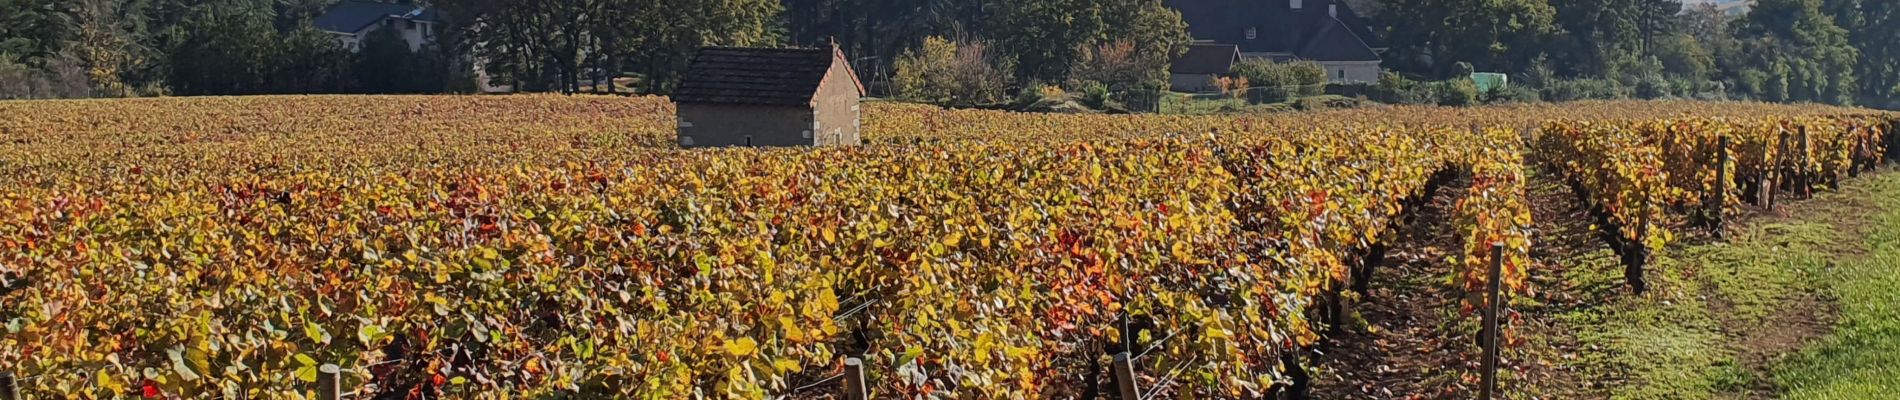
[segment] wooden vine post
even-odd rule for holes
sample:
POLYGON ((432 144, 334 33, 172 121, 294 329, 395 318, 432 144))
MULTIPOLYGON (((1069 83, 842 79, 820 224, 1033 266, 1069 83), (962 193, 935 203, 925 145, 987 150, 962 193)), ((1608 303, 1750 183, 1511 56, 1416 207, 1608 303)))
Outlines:
POLYGON ((1722 237, 1724 224, 1728 187, 1730 183, 1727 171, 1727 167, 1729 163, 1729 157, 1728 153, 1729 141, 1728 137, 1724 135, 1718 139, 1715 192, 1711 221, 1713 235, 1718 239, 1722 237))
MULTIPOLYGON (((1821 178, 1830 191, 1838 191, 1840 188, 1840 181, 1844 176, 1842 175, 1852 174, 1858 163, 1858 148, 1854 148, 1848 153, 1846 161, 1848 167, 1843 171, 1832 171, 1821 178)), ((1851 137, 1855 133, 1854 128, 1849 128, 1847 136, 1832 138, 1832 144, 1827 147, 1828 149, 1840 148, 1844 138, 1851 137)))
POLYGON ((1802 125, 1798 127, 1798 143, 1800 150, 1800 163, 1795 170, 1799 177, 1796 181, 1800 186, 1797 191, 1803 199, 1812 198, 1812 189, 1816 175, 1807 171, 1812 164, 1811 145, 1808 130, 1806 125, 1802 125))
POLYGON ((317 381, 317 400, 340 400, 342 392, 341 389, 340 369, 337 365, 331 364, 325 364, 319 367, 317 381))
POLYGON ((1780 190, 1781 176, 1782 166, 1787 163, 1788 152, 1786 148, 1787 134, 1785 130, 1781 130, 1777 136, 1777 143, 1772 149, 1764 150, 1764 153, 1772 151, 1777 155, 1766 170, 1760 198, 1763 202, 1762 207, 1772 210, 1774 206, 1775 195, 1780 190))
MULTIPOLYGON (((1848 178, 1858 177, 1860 173, 1865 166, 1864 158, 1871 156, 1867 150, 1867 143, 1863 140, 1859 140, 1849 139, 1853 141, 1854 147, 1850 157, 1850 167, 1848 171, 1848 178)), ((1850 130, 1849 136, 1850 138, 1859 136, 1861 127, 1856 126, 1850 130)))
POLYGON ((1484 348, 1484 355, 1482 371, 1482 382, 1480 400, 1489 400, 1494 398, 1497 382, 1497 374, 1499 359, 1500 318, 1501 308, 1502 265, 1505 257, 1505 246, 1500 243, 1493 243, 1493 258, 1486 290, 1486 306, 1483 316, 1483 332, 1481 336, 1484 348))
POLYGON ((845 369, 844 374, 844 379, 845 385, 844 389, 845 399, 850 400, 869 400, 869 394, 868 387, 862 360, 860 358, 850 357, 844 361, 845 369))
POLYGON ((0 400, 21 400, 22 398, 19 393, 19 386, 15 376, 9 372, 0 372, 0 400))
POLYGON ((1883 131, 1885 138, 1886 149, 1885 154, 1887 164, 1900 164, 1900 132, 1895 132, 1895 128, 1900 126, 1893 121, 1889 121, 1883 131))
POLYGON ((1112 368, 1114 373, 1120 398, 1124 400, 1140 400, 1141 396, 1134 373, 1132 355, 1127 350, 1114 355, 1112 368))

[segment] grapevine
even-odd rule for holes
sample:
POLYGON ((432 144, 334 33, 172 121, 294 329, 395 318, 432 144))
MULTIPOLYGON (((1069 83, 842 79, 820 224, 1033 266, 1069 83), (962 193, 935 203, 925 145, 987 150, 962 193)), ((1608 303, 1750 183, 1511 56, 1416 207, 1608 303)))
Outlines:
POLYGON ((1573 160, 1560 168, 1607 210, 1621 237, 1654 246, 1670 208, 1715 190, 1708 155, 1714 136, 1729 135, 1737 180, 1763 179, 1789 168, 1824 182, 1887 152, 1887 117, 1819 106, 1595 103, 1460 110, 1402 107, 1265 116, 1145 116, 1024 114, 875 103, 866 106, 864 148, 679 150, 672 147, 672 106, 662 98, 349 96, 0 102, 0 323, 0 366, 24 375, 26 393, 109 399, 148 391, 185 396, 278 397, 308 389, 319 364, 340 365, 347 385, 375 394, 484 398, 574 395, 648 398, 777 396, 839 370, 842 357, 869 354, 879 393, 955 393, 984 399, 1079 396, 1091 357, 1119 338, 1172 336, 1154 358, 1164 370, 1183 370, 1176 391, 1206 397, 1253 397, 1285 387, 1293 377, 1282 361, 1321 339, 1325 296, 1356 283, 1352 265, 1391 235, 1436 176, 1453 170, 1470 176, 1471 188, 1450 213, 1465 247, 1454 264, 1460 286, 1474 293, 1488 277, 1491 243, 1506 244, 1505 283, 1515 294, 1527 293, 1532 241, 1523 167, 1527 158, 1573 160), (1793 159, 1767 137, 1804 126, 1812 144, 1793 159), (1132 314, 1153 327, 1125 333, 1115 321, 1132 314), (1541 139, 1522 139, 1528 124, 1541 139))

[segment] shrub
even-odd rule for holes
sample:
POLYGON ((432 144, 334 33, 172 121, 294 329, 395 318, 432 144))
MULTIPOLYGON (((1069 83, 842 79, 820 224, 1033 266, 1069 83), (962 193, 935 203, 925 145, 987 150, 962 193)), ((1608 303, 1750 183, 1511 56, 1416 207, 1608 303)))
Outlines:
POLYGON ((1301 61, 1286 64, 1294 80, 1295 84, 1299 86, 1297 92, 1300 96, 1315 96, 1323 94, 1327 77, 1325 68, 1317 63, 1309 61, 1301 61))
POLYGON ((1513 83, 1521 83, 1527 89, 1541 88, 1546 86, 1557 79, 1554 69, 1552 68, 1546 55, 1540 54, 1531 61, 1531 66, 1524 73, 1512 77, 1513 83))
POLYGON ((1091 108, 1099 110, 1108 108, 1110 100, 1110 90, 1107 84, 1096 81, 1089 81, 1081 84, 1082 104, 1091 108))
POLYGON ((1558 102, 1597 99, 1619 99, 1628 98, 1627 89, 1613 80, 1596 78, 1598 79, 1560 79, 1554 80, 1543 89, 1543 98, 1547 101, 1558 102))
POLYGON ((1665 73, 1665 68, 1657 58, 1652 56, 1638 57, 1631 55, 1622 55, 1614 57, 1610 67, 1611 69, 1610 77, 1626 88, 1634 88, 1643 84, 1644 80, 1662 77, 1665 73))
POLYGON ((1298 97, 1323 94, 1326 77, 1324 67, 1316 63, 1306 61, 1287 63, 1275 63, 1267 60, 1251 59, 1236 65, 1233 72, 1236 76, 1247 79, 1254 86, 1249 97, 1250 101, 1256 103, 1268 103, 1281 102, 1298 97))
POLYGON ((1213 86, 1218 89, 1219 93, 1224 96, 1240 99, 1244 98, 1249 89, 1251 82, 1245 77, 1237 77, 1216 76, 1212 78, 1213 86))
POLYGON ((1678 78, 1665 79, 1671 92, 1675 97, 1690 98, 1694 97, 1700 88, 1697 81, 1678 77, 1678 78))
POLYGON ((1290 70, 1268 60, 1256 59, 1250 59, 1241 62, 1234 67, 1233 71, 1236 76, 1248 80, 1252 85, 1247 92, 1247 99, 1253 103, 1272 103, 1285 101, 1293 96, 1286 90, 1297 84, 1290 70))
POLYGON ((1523 85, 1506 85, 1495 88, 1491 91, 1485 94, 1485 102, 1490 103, 1526 103, 1542 101, 1539 92, 1523 85))
POLYGON ((1692 93, 1697 100, 1712 101, 1720 101, 1729 99, 1727 88, 1725 83, 1720 81, 1705 81, 1697 83, 1692 93))
POLYGON ((1114 42, 1101 44, 1084 52, 1071 69, 1072 86, 1086 86, 1086 82, 1098 82, 1113 88, 1133 87, 1150 81, 1165 81, 1168 77, 1169 58, 1145 53, 1130 40, 1120 40, 1114 42))
POLYGON ((1378 86, 1373 83, 1357 82, 1355 83, 1335 83, 1324 85, 1324 94, 1351 97, 1375 96, 1378 92, 1378 86))
POLYGON ((1454 79, 1433 84, 1434 93, 1439 106, 1467 106, 1477 104, 1479 95, 1475 83, 1468 79, 1454 79))
POLYGON ((1407 104, 1403 100, 1403 92, 1416 84, 1396 72, 1388 71, 1380 73, 1380 77, 1375 89, 1375 97, 1383 102, 1399 104, 1407 104))
POLYGON ((1105 96, 1104 105, 1112 108, 1117 105, 1109 101, 1119 102, 1119 105, 1129 111, 1138 112, 1161 112, 1162 100, 1168 93, 1166 81, 1145 81, 1122 87, 1110 87, 1100 95, 1105 96))
POLYGON ((1004 99, 1004 93, 1010 82, 1011 62, 992 58, 984 45, 977 43, 954 43, 941 38, 929 37, 920 51, 907 52, 895 62, 896 74, 891 80, 897 95, 900 99, 950 106, 967 106, 998 103, 1004 99))
POLYGON ((1046 102, 1058 102, 1065 101, 1068 93, 1059 86, 1036 83, 1032 83, 1026 87, 1020 90, 1012 104, 1018 109, 1027 109, 1036 107, 1046 102))
POLYGON ((1658 75, 1651 75, 1637 79, 1637 83, 1635 86, 1635 94, 1638 98, 1645 99, 1659 99, 1671 97, 1674 92, 1672 84, 1669 81, 1658 75))
POLYGON ((1395 104, 1437 104, 1435 85, 1416 82, 1408 79, 1397 73, 1389 71, 1381 74, 1380 81, 1377 86, 1375 96, 1383 102, 1395 104))

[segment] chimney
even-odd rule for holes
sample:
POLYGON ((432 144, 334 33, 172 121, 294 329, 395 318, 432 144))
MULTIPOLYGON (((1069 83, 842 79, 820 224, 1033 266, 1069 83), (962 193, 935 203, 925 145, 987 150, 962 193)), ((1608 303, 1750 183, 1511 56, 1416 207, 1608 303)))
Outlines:
POLYGON ((1289 0, 1290 8, 1295 11, 1303 10, 1303 0, 1289 0))
POLYGON ((1329 4, 1329 16, 1336 18, 1338 17, 1338 4, 1329 4))

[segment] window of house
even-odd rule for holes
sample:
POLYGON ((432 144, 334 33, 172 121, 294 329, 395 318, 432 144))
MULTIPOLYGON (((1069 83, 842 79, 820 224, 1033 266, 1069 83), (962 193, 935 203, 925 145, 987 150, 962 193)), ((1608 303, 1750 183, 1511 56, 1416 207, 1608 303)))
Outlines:
POLYGON ((405 28, 408 29, 412 30, 416 29, 416 22, 413 20, 405 20, 405 28))
POLYGON ((1253 40, 1257 38, 1257 28, 1251 27, 1245 29, 1245 38, 1248 40, 1253 40))
POLYGON ((1338 70, 1337 71, 1337 79, 1340 80, 1344 80, 1346 77, 1346 71, 1342 69, 1338 70))

